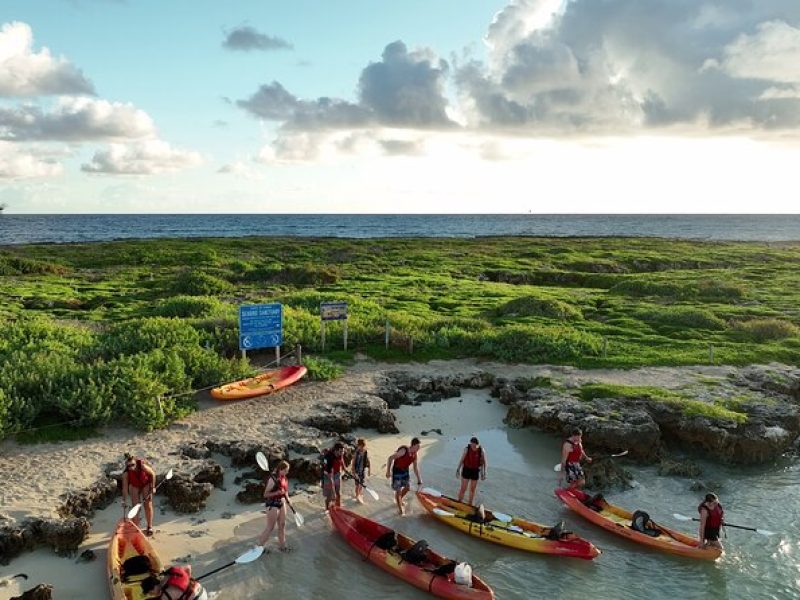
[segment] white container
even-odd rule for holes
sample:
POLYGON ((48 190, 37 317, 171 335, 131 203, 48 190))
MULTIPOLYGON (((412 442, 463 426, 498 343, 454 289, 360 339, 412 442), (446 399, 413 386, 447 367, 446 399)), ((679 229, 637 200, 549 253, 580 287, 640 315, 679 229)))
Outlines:
POLYGON ((471 566, 466 563, 458 563, 455 568, 454 575, 454 579, 457 584, 466 586, 471 588, 472 580, 472 573, 471 566))

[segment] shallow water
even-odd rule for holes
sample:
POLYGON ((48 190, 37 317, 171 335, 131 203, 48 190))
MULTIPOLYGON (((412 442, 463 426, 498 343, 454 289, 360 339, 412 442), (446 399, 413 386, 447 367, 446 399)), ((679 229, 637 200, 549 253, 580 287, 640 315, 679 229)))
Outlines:
MULTIPOLYGON (((593 562, 529 554, 473 539, 426 516, 415 500, 406 518, 397 517, 386 482, 374 472, 372 482, 382 500, 358 509, 417 538, 425 538, 433 547, 452 558, 470 561, 475 572, 491 585, 500 599, 550 598, 563 600, 584 597, 607 599, 749 598, 784 599, 800 597, 800 525, 797 521, 797 496, 800 491, 800 469, 788 463, 765 471, 731 470, 703 463, 704 477, 722 482, 720 494, 730 521, 782 532, 771 538, 730 529, 724 558, 714 563, 698 562, 645 549, 599 529, 563 508, 553 495, 556 478, 552 468, 559 458, 558 439, 529 430, 507 430, 501 422, 506 410, 495 402, 487 404, 483 392, 467 392, 461 404, 454 398, 434 407, 404 407, 399 411, 402 439, 432 426, 428 412, 435 413, 445 436, 423 437, 426 453, 421 463, 425 484, 454 495, 456 491, 455 465, 471 434, 478 435, 486 449, 490 473, 478 497, 487 506, 549 524, 565 519, 570 527, 599 546, 604 553, 593 562), (478 429, 466 429, 474 422, 483 423, 478 429)), ((274 552, 249 571, 231 572, 215 581, 238 598, 288 597, 296 598, 361 599, 386 597, 421 598, 430 597, 362 561, 317 512, 310 514, 303 533, 289 525, 289 539, 297 550, 289 556, 274 552)), ((654 519, 679 529, 694 531, 693 527, 672 518, 673 511, 694 516, 700 495, 688 490, 689 479, 659 477, 653 468, 633 469, 638 485, 634 490, 608 495, 622 507, 646 509, 654 519)), ((260 522, 243 526, 236 536, 260 529, 260 522)))

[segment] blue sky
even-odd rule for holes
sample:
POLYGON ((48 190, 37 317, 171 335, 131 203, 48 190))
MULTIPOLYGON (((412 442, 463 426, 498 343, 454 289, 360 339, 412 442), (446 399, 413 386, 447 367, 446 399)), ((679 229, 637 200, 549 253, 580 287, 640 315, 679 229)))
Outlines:
POLYGON ((792 190, 800 112, 800 5, 788 0, 606 0, 510 0, 503 2, 234 1, 68 0, 4 0, 0 9, 0 201, 11 212, 725 212, 796 211, 792 190))

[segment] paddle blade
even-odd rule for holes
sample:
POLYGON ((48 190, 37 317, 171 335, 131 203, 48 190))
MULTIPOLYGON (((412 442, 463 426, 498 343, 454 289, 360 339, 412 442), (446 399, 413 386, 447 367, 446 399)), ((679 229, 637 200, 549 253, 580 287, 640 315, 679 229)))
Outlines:
POLYGON ((610 457, 621 457, 627 455, 629 452, 629 450, 625 450, 619 453, 610 455, 610 457))
POLYGON ((554 471, 556 472, 560 472, 562 469, 561 463, 557 463, 553 468, 554 471))
POLYGON ((439 491, 432 488, 426 487, 425 487, 420 490, 420 492, 435 497, 442 497, 443 494, 439 491))
POLYGON ((264 547, 259 545, 241 555, 235 559, 235 564, 246 564, 254 561, 261 557, 264 551, 264 547))
POLYGON ((673 517, 678 520, 683 521, 691 521, 692 519, 691 517, 687 517, 687 516, 676 513, 673 513, 673 517))
POLYGON ((172 479, 173 475, 174 475, 173 470, 174 469, 169 469, 165 477, 165 480, 169 480, 172 479))
POLYGON ((134 519, 138 514, 140 510, 142 505, 140 504, 136 504, 127 512, 126 517, 128 519, 134 519))
POLYGON ((434 508, 432 512, 436 515, 438 516, 447 517, 453 517, 457 515, 454 515, 454 514, 444 510, 438 508, 434 508))
POLYGON ((364 487, 365 491, 375 500, 377 501, 380 499, 378 493, 374 490, 368 487, 364 487))
POLYGON ((295 512, 294 513, 294 519, 297 526, 297 527, 301 527, 304 525, 305 521, 304 517, 299 513, 295 512))
POLYGON ((771 536, 776 535, 777 532, 775 532, 767 530, 760 529, 756 529, 756 532, 762 535, 767 536, 771 536))
POLYGON ((503 513, 494 512, 494 510, 492 513, 495 518, 496 519, 502 522, 506 523, 510 523, 513 519, 514 518, 508 515, 503 513))
POLYGON ((267 459, 263 452, 259 451, 256 455, 256 459, 258 464, 261 469, 265 471, 269 471, 269 464, 267 459))

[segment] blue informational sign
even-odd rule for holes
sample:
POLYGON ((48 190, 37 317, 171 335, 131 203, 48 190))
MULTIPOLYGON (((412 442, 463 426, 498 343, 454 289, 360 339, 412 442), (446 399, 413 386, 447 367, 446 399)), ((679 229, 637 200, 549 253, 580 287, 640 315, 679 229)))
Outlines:
POLYGON ((244 350, 252 350, 263 348, 276 347, 282 345, 282 304, 243 305, 239 307, 239 349, 244 350))

